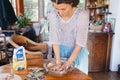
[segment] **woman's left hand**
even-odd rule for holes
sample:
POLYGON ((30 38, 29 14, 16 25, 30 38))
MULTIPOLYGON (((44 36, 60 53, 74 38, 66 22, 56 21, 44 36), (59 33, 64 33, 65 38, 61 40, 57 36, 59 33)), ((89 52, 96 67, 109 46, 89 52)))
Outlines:
POLYGON ((64 71, 68 70, 68 69, 72 63, 71 62, 67 62, 65 63, 60 67, 60 71, 64 71))
POLYGON ((65 63, 60 67, 60 71, 66 71, 67 70, 69 66, 65 63))

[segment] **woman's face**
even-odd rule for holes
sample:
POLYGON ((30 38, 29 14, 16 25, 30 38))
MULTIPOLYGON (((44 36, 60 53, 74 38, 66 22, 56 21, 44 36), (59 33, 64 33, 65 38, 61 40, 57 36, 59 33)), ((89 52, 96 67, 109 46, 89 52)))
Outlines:
POLYGON ((73 7, 69 4, 62 3, 60 4, 53 3, 54 8, 59 12, 60 16, 64 17, 68 15, 72 9, 73 7))

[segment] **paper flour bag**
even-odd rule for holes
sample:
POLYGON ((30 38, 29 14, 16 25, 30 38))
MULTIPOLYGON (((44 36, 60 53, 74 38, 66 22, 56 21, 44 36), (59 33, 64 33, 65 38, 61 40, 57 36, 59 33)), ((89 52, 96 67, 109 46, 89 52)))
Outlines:
POLYGON ((21 71, 26 70, 27 63, 26 65, 26 63, 25 50, 23 46, 20 47, 16 49, 14 49, 13 58, 13 70, 16 71, 21 71))

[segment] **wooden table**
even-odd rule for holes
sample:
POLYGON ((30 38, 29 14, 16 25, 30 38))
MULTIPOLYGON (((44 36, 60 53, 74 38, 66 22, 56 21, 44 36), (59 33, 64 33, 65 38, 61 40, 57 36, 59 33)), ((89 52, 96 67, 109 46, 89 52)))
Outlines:
MULTIPOLYGON (((45 74, 46 78, 46 80, 92 80, 92 78, 82 72, 77 69, 75 69, 70 73, 69 73, 62 77, 54 77, 48 74, 45 74)), ((0 66, 0 73, 9 73, 10 71, 10 64, 6 64, 8 65, 0 66)), ((24 79, 27 74, 25 73, 21 74, 17 74, 17 75, 21 76, 22 80, 24 80, 24 79)))

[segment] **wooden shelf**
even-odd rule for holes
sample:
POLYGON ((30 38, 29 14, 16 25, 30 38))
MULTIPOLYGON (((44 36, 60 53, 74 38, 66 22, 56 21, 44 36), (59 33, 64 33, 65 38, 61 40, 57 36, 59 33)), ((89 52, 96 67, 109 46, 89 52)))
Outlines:
POLYGON ((110 5, 99 5, 101 6, 91 7, 86 7, 89 9, 97 9, 102 8, 106 8, 110 5))
POLYGON ((104 20, 105 19, 105 15, 108 11, 109 13, 109 3, 105 3, 107 2, 103 0, 93 0, 91 1, 86 2, 88 3, 88 4, 86 8, 89 10, 89 13, 92 18, 90 19, 97 21, 100 19, 100 20, 104 20))
POLYGON ((106 13, 101 13, 96 15, 102 16, 106 15, 104 14, 106 13))

